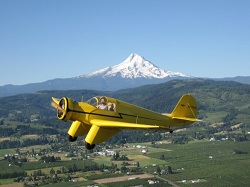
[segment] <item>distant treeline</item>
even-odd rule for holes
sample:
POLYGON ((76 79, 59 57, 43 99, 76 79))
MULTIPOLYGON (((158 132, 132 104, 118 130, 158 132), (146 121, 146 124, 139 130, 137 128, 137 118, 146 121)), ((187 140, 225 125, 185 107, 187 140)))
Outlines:
POLYGON ((10 173, 0 173, 0 179, 12 178, 21 177, 26 177, 27 175, 28 174, 24 171, 16 172, 17 171, 10 173))
POLYGON ((16 128, 4 128, 0 127, 0 137, 6 137, 11 136, 15 134, 21 135, 36 134, 48 134, 50 135, 55 134, 59 134, 58 130, 53 128, 33 128, 28 125, 17 125, 16 128))
POLYGON ((1 142, 0 143, 0 149, 4 149, 17 148, 30 146, 37 145, 43 145, 51 143, 54 143, 54 140, 47 138, 39 138, 35 139, 31 139, 17 140, 5 140, 1 142))

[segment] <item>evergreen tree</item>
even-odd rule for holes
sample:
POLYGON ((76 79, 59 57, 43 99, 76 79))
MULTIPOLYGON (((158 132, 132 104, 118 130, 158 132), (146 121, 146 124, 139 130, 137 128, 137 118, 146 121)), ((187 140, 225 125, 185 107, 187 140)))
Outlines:
POLYGON ((167 169, 167 174, 173 174, 173 172, 171 166, 168 166, 167 169))
POLYGON ((163 153, 160 158, 160 160, 165 160, 165 155, 163 153))
POLYGON ((158 165, 156 170, 157 174, 160 174, 161 172, 161 170, 159 166, 158 165))

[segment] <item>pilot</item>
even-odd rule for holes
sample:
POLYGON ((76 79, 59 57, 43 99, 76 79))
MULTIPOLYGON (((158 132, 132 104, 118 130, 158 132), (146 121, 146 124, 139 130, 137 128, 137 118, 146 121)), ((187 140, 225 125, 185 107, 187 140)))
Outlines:
POLYGON ((97 107, 98 109, 107 110, 107 105, 104 99, 102 98, 99 105, 97 107))

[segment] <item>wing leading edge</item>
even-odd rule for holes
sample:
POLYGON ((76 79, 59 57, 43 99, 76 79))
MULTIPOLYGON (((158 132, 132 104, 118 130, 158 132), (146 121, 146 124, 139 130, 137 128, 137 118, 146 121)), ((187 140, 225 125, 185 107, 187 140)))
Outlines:
POLYGON ((131 123, 121 122, 111 121, 113 122, 103 120, 99 120, 95 119, 93 120, 91 120, 91 124, 95 125, 99 127, 106 128, 110 128, 127 129, 149 129, 162 130, 173 131, 173 130, 164 126, 153 125, 139 124, 131 123))

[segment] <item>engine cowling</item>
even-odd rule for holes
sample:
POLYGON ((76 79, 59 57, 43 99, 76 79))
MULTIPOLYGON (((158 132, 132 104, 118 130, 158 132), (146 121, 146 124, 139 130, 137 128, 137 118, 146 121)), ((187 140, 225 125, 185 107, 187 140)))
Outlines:
POLYGON ((57 116, 60 120, 64 120, 65 121, 70 120, 71 114, 72 116, 73 105, 73 101, 69 98, 63 97, 59 102, 59 104, 58 104, 61 109, 57 109, 57 116))

